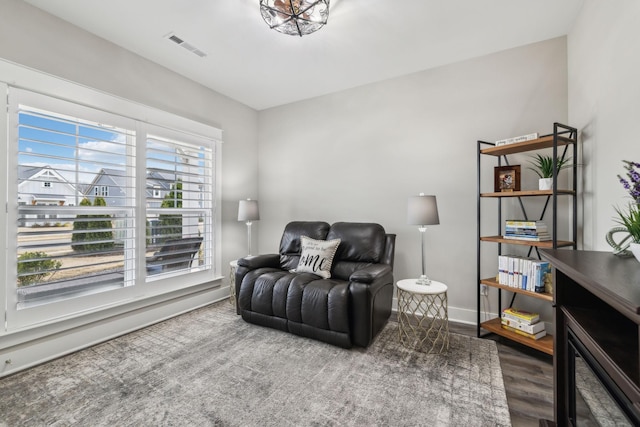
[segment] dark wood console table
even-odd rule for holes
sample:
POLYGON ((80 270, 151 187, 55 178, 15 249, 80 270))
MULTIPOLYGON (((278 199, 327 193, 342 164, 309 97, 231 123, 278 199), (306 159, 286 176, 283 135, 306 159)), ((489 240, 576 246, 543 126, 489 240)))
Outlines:
POLYGON ((576 399, 582 399, 581 376, 585 371, 592 380, 584 383, 598 385, 587 390, 601 396, 605 395, 608 403, 602 406, 607 413, 599 416, 610 417, 617 416, 629 425, 640 425, 640 263, 633 258, 622 259, 608 252, 565 250, 543 250, 541 255, 554 265, 554 310, 555 322, 554 347, 554 400, 555 422, 560 426, 580 424, 580 411, 576 411, 576 399))

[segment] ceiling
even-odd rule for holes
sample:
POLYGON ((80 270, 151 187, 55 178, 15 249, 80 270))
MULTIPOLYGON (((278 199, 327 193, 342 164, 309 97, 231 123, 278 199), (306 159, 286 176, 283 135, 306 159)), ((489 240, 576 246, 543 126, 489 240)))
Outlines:
POLYGON ((259 110, 395 77, 567 34, 584 0, 332 0, 328 24, 316 33, 302 37, 288 36, 269 29, 260 16, 259 0, 23 0, 35 6, 233 99, 259 110), (172 33, 206 54, 200 57, 169 40, 172 33))

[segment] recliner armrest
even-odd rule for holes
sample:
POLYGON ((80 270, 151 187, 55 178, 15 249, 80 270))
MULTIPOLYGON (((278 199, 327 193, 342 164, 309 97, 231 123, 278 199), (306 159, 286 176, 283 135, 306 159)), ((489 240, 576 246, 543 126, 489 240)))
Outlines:
POLYGON ((356 271, 351 274, 348 280, 352 282, 368 283, 372 283, 378 278, 382 277, 387 274, 391 273, 391 266, 384 264, 372 264, 364 268, 356 271))
POLYGON ((250 270, 266 267, 276 268, 280 268, 280 254, 262 254, 264 255, 248 256, 237 260, 238 266, 245 267, 250 270))

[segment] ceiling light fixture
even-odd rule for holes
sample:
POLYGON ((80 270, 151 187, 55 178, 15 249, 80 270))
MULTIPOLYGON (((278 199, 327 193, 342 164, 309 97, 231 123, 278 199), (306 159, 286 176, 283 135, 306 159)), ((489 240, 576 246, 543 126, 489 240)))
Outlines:
POLYGON ((265 21, 271 28, 284 34, 301 36, 313 33, 323 27, 327 22, 329 11, 329 0, 260 0, 260 8, 262 16, 265 21))

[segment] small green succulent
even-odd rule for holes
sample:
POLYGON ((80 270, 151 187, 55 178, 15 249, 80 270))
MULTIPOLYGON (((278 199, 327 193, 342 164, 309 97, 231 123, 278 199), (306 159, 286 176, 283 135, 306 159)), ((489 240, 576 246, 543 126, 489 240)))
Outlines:
MULTIPOLYGON (((553 168, 554 164, 552 156, 544 156, 536 153, 536 157, 533 158, 530 163, 535 167, 528 168, 532 170, 541 178, 549 178, 553 177, 553 168)), ((568 168, 572 166, 569 162, 570 162, 571 158, 564 159, 559 157, 557 159, 557 165, 558 171, 568 168)))

